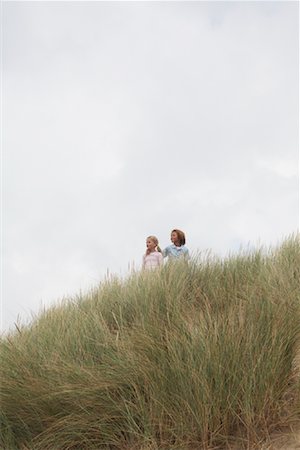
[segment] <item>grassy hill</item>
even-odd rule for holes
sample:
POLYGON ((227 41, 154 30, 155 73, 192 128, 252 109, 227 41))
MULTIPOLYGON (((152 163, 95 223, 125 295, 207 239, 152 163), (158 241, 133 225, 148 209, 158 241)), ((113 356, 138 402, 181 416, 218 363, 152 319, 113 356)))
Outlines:
POLYGON ((160 271, 130 274, 126 280, 114 278, 105 281, 85 295, 79 295, 45 311, 29 326, 24 326, 1 339, 1 429, 0 448, 7 450, 93 450, 97 449, 132 450, 261 449, 270 448, 270 441, 275 434, 300 425, 300 386, 296 358, 300 335, 300 235, 294 235, 274 249, 245 252, 223 259, 210 256, 196 258, 188 264, 184 262, 165 266, 160 271))

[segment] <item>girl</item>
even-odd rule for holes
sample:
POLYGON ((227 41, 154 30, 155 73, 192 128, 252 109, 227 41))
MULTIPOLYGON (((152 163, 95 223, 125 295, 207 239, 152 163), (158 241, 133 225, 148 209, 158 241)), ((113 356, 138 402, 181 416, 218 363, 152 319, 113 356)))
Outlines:
POLYGON ((145 254, 143 257, 143 269, 154 269, 158 267, 162 264, 163 258, 161 251, 161 250, 158 245, 158 239, 154 236, 149 236, 146 240, 146 245, 147 249, 145 254))
POLYGON ((163 251, 163 257, 168 257, 170 261, 171 260, 174 260, 178 258, 182 258, 188 259, 190 258, 188 249, 185 245, 185 235, 183 231, 177 229, 173 229, 171 233, 171 237, 172 245, 167 246, 163 251))

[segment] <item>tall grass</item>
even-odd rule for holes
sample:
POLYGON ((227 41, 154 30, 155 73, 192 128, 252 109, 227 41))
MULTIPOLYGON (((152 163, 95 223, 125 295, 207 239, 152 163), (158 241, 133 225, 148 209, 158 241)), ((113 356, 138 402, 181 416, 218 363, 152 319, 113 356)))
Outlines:
POLYGON ((296 423, 300 424, 300 389, 298 373, 294 363, 300 336, 300 238, 295 234, 276 249, 245 252, 223 259, 197 256, 189 263, 168 264, 158 271, 132 274, 125 280, 109 279, 85 295, 80 295, 45 311, 29 326, 22 327, 1 340, 1 448, 7 450, 71 450, 80 449, 149 450, 230 449, 261 449, 269 442, 273 432, 296 423))

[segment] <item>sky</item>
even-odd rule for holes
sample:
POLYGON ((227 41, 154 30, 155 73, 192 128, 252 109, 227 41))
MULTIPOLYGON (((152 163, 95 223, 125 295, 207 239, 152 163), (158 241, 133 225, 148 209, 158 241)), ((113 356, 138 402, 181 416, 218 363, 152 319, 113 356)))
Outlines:
POLYGON ((222 257, 247 247, 276 245, 299 228, 299 3, 294 2, 15 2, 2 2, 2 266, 2 330, 13 329, 16 322, 26 323, 43 308, 87 290, 101 282, 110 273, 126 276, 131 268, 140 269, 147 235, 157 235, 162 249, 170 243, 170 232, 174 227, 184 230, 191 253, 211 251, 222 257))

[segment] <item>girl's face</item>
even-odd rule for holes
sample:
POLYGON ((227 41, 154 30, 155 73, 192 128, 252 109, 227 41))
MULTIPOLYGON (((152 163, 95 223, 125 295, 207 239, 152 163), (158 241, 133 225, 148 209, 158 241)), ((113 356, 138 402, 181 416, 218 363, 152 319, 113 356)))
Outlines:
POLYGON ((156 243, 151 239, 147 239, 146 241, 146 245, 147 249, 151 252, 155 250, 156 246, 156 243))
POLYGON ((172 232, 171 235, 171 240, 173 244, 178 245, 179 245, 179 241, 178 236, 176 232, 172 232))

